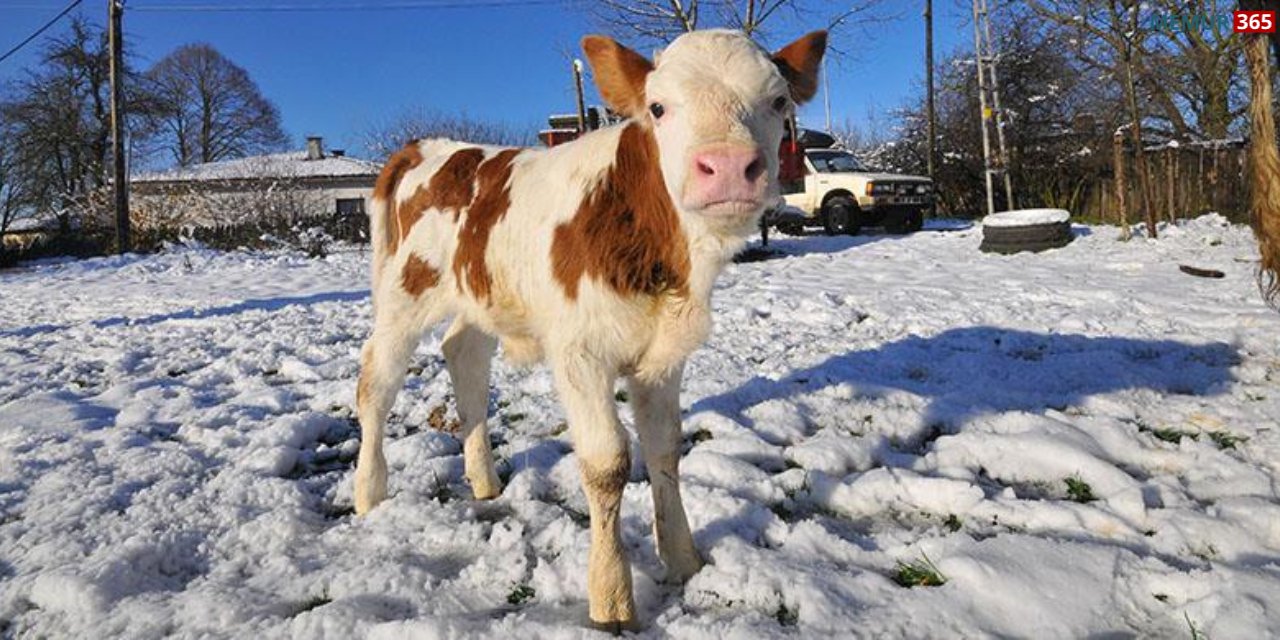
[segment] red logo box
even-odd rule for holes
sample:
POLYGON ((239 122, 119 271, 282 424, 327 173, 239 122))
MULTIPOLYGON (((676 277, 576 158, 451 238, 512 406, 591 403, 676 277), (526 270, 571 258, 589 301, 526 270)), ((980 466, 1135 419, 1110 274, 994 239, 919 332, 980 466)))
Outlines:
POLYGON ((1233 32, 1238 33, 1274 33, 1276 29, 1276 11, 1233 11, 1233 32))

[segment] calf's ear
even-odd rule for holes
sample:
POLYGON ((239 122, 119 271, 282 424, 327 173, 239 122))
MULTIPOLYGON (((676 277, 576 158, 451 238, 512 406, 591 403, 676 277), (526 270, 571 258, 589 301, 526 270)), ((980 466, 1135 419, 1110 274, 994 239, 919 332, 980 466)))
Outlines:
POLYGON ((821 61, 826 48, 827 33, 824 29, 810 33, 789 44, 773 54, 772 59, 784 78, 789 84, 792 97, 796 103, 806 103, 816 94, 821 61))
POLYGON ((654 67, 648 59, 605 36, 590 35, 583 38, 581 44, 593 71, 594 79, 601 96, 614 111, 626 116, 639 116, 645 111, 645 80, 654 67))

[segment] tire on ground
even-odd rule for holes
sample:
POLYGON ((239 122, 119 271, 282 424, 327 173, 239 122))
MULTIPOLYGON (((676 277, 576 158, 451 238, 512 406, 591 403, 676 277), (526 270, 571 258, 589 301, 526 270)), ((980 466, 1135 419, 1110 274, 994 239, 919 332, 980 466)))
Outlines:
POLYGON ((1072 240, 1069 221, 1015 226, 983 226, 983 241, 979 247, 981 251, 989 253, 1011 254, 1026 251, 1037 252, 1067 246, 1072 240))

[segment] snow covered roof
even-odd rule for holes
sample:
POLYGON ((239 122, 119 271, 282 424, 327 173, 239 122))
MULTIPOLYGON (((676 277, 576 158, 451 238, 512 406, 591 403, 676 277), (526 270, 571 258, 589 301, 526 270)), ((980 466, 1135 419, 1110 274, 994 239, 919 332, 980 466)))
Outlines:
POLYGON ((350 177, 376 177, 381 169, 380 163, 339 155, 327 155, 318 159, 308 159, 308 151, 293 151, 283 153, 255 156, 233 160, 199 164, 188 167, 181 167, 159 172, 144 173, 133 177, 132 181, 136 183, 159 182, 195 182, 273 178, 327 178, 350 177))

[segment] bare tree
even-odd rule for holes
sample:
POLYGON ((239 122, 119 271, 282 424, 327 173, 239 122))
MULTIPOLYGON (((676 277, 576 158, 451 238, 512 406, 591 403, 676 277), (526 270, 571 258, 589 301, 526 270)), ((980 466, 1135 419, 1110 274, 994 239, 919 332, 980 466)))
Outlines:
POLYGON ((1143 90, 1151 97, 1155 114, 1168 121, 1175 135, 1183 138, 1196 136, 1212 140, 1227 138, 1244 113, 1247 103, 1242 67, 1244 39, 1234 36, 1229 25, 1217 18, 1229 16, 1234 2, 1225 0, 1156 0, 1155 7, 1166 20, 1148 27, 1164 27, 1152 40, 1150 59, 1140 59, 1143 90), (1169 24, 1175 15, 1185 19, 1178 24, 1169 24))
POLYGON ((148 88, 156 107, 154 122, 159 146, 180 166, 211 162, 279 149, 287 143, 277 107, 263 95, 248 73, 208 44, 190 44, 179 48, 159 61, 147 72, 148 88))
MULTIPOLYGON (((1011 174, 1016 201, 1026 206, 1064 208, 1079 212, 1090 195, 1090 188, 1109 167, 1105 151, 1111 143, 1111 132, 1127 120, 1119 87, 1111 83, 1098 83, 1076 58, 1070 43, 1074 35, 1048 24, 1034 13, 1005 6, 991 18, 1001 27, 993 32, 1000 55, 999 80, 1011 174)), ((935 167, 939 211, 951 216, 970 217, 985 211, 985 193, 981 187, 984 168, 975 62, 971 48, 961 48, 943 58, 935 70, 938 86, 936 103, 939 162, 935 167)), ((871 125, 871 130, 892 134, 861 154, 872 167, 907 173, 925 173, 928 161, 928 123, 923 86, 904 108, 892 110, 893 124, 871 125)))
POLYGON ((535 139, 532 131, 524 131, 510 125, 481 120, 464 114, 448 114, 419 108, 404 111, 387 119, 369 123, 360 134, 369 157, 379 159, 386 158, 410 141, 426 138, 445 138, 474 143, 514 146, 531 144, 535 139))
POLYGON ((669 42, 680 34, 698 29, 701 0, 599 0, 588 4, 588 11, 607 30, 618 35, 631 35, 649 43, 662 43, 669 42))
MULTIPOLYGON (((12 148, 6 145, 0 145, 0 235, 8 230, 28 209, 24 202, 24 184, 16 159, 16 154, 12 148)), ((4 123, 0 121, 0 137, 8 137, 3 134, 7 128, 4 123)))
MULTIPOLYGON (((86 202, 85 196, 103 188, 108 182, 106 170, 110 152, 109 89, 108 77, 109 55, 106 38, 102 29, 82 19, 74 19, 66 33, 46 41, 38 66, 8 88, 8 94, 0 104, 0 118, 7 123, 4 138, 15 174, 11 179, 24 186, 20 205, 55 214, 62 232, 70 231, 78 203, 86 202)), ((126 68, 126 91, 131 97, 137 93, 136 77, 126 68)), ((136 119, 131 119, 129 129, 136 129, 136 119)))
POLYGON ((1075 33, 1079 44, 1076 55, 1090 67, 1115 79, 1121 88, 1129 114, 1129 133, 1134 152, 1144 216, 1149 236, 1155 238, 1157 233, 1152 184, 1144 151, 1143 127, 1144 109, 1140 102, 1148 96, 1139 94, 1139 79, 1149 60, 1147 41, 1150 31, 1141 23, 1139 3, 1120 0, 1026 0, 1026 4, 1039 15, 1075 33))
POLYGON ((768 40, 771 31, 789 17, 794 22, 805 24, 807 29, 822 25, 835 35, 848 28, 880 17, 877 10, 886 4, 881 0, 854 0, 838 3, 815 0, 600 0, 585 4, 585 9, 603 29, 621 38, 637 40, 650 45, 666 44, 682 33, 701 28, 729 28, 741 30, 757 38, 768 40))

